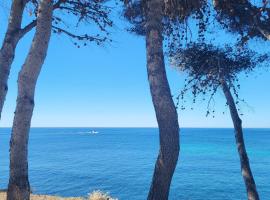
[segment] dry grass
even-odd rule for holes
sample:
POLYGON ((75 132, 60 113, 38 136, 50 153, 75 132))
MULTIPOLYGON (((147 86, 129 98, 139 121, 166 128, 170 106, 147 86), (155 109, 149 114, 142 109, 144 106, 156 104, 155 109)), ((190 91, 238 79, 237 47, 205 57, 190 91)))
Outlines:
POLYGON ((110 197, 107 193, 104 193, 100 191, 94 191, 90 194, 89 195, 88 200, 118 200, 118 199, 110 197))
MULTIPOLYGON (((100 191, 95 191, 91 193, 87 199, 80 197, 72 197, 66 198, 54 196, 42 195, 37 195, 31 194, 31 200, 118 200, 118 199, 110 197, 107 193, 104 193, 100 191)), ((6 200, 6 193, 4 192, 0 192, 0 200, 6 200)))
MULTIPOLYGON (((76 197, 66 198, 54 196, 42 195, 35 195, 31 194, 31 200, 83 200, 83 198, 76 197)), ((6 193, 2 192, 0 192, 0 200, 6 200, 6 193)))

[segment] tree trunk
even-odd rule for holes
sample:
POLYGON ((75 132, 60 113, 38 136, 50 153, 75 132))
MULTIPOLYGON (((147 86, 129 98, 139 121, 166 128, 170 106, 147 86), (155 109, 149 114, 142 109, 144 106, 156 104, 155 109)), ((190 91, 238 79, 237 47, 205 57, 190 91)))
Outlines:
POLYGON ((2 46, 0 50, 0 118, 1 120, 1 115, 8 88, 8 84, 7 84, 10 71, 11 65, 14 59, 15 51, 17 45, 20 38, 19 34, 18 34, 21 29, 21 25, 22 21, 23 13, 27 0, 13 0, 12 2, 8 26, 2 46))
POLYGON ((28 179, 28 142, 29 132, 34 105, 34 96, 36 83, 44 61, 46 57, 51 32, 52 12, 52 0, 42 0, 39 5, 36 30, 29 53, 19 74, 18 81, 18 89, 17 104, 13 124, 10 145, 10 173, 7 197, 7 200, 29 200, 30 196, 30 187, 28 179))
POLYGON ((173 174, 177 163, 179 152, 179 129, 177 112, 173 101, 166 75, 164 60, 163 49, 162 22, 162 12, 163 0, 149 0, 147 3, 147 9, 146 38, 147 60, 147 67, 148 77, 152 99, 154 106, 159 129, 160 148, 158 157, 155 166, 152 182, 148 196, 148 200, 164 200, 168 199, 170 186, 173 174))
POLYGON ((247 192, 247 199, 250 200, 259 200, 259 196, 257 191, 255 182, 252 173, 250 166, 248 157, 245 146, 242 127, 242 122, 238 114, 238 112, 232 95, 228 86, 226 82, 223 82, 222 85, 223 91, 227 101, 230 111, 232 120, 234 125, 235 133, 235 137, 238 151, 240 159, 241 169, 242 174, 245 184, 247 192))

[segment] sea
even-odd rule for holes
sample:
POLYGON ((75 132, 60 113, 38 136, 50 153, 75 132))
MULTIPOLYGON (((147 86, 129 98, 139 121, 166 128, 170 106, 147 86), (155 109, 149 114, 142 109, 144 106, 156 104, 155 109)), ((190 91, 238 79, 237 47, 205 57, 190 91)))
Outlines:
MULTIPOLYGON (((159 148, 159 137, 157 128, 32 128, 30 133, 29 146, 29 178, 33 193, 43 194, 58 195, 66 197, 71 196, 85 196, 92 191, 101 190, 120 200, 145 200, 150 186, 155 163, 159 148)), ((169 199, 174 200, 247 200, 245 188, 241 175, 239 159, 236 147, 233 129, 182 128, 180 132, 180 141, 181 147, 179 159, 172 182, 169 199)), ((244 129, 245 140, 251 166, 261 200, 270 200, 270 129, 244 129)), ((9 168, 9 143, 11 128, 0 128, 0 189, 7 189, 9 168)))

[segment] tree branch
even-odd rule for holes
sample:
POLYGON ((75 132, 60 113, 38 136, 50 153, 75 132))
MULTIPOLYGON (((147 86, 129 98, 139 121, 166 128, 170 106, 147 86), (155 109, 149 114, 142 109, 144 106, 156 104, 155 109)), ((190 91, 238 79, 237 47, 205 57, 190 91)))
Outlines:
POLYGON ((96 37, 88 35, 88 34, 81 35, 77 35, 70 32, 61 28, 57 27, 53 25, 52 28, 58 33, 63 33, 71 37, 72 38, 78 39, 79 40, 90 41, 94 41, 99 44, 100 42, 104 42, 107 38, 106 37, 102 38, 97 37, 100 35, 97 35, 96 37))
MULTIPOLYGON (((23 28, 19 30, 18 35, 19 38, 21 38, 27 33, 33 29, 36 25, 37 24, 37 20, 36 19, 34 20, 23 28)), ((64 0, 59 0, 54 4, 53 8, 54 10, 59 8, 61 4, 62 3, 66 1, 64 0)))

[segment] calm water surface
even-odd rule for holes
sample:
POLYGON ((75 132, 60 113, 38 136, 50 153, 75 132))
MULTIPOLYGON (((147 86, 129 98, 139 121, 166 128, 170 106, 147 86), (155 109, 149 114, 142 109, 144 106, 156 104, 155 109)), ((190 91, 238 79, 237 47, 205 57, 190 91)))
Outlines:
MULTIPOLYGON (((33 128, 31 131, 29 147, 29 168, 31 187, 35 193, 49 194, 65 196, 85 196, 88 192, 98 189, 106 191, 122 200, 142 200, 146 199, 158 150, 158 130, 153 128, 45 128, 33 128), (94 135, 87 132, 95 130, 100 133, 94 135)), ((181 129, 181 150, 179 162, 175 173, 171 188, 170 200, 242 200, 246 199, 245 189, 240 172, 238 155, 236 150, 233 129, 181 129)), ((245 129, 245 137, 252 168, 261 200, 270 200, 270 129, 245 129)), ((11 130, 2 128, 0 132, 0 188, 6 188, 8 180, 8 147, 11 130)))

